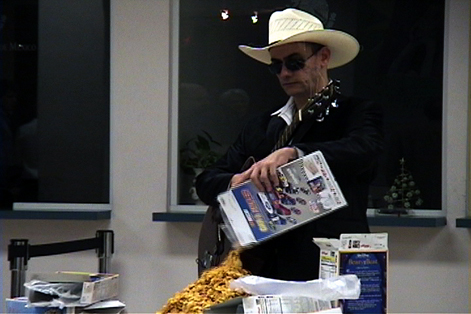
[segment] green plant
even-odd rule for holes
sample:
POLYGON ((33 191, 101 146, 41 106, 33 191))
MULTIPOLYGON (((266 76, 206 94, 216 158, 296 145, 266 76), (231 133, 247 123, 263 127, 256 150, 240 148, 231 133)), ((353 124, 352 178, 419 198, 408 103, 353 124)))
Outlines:
POLYGON ((185 172, 189 173, 194 174, 194 169, 201 168, 206 168, 213 164, 219 159, 221 155, 212 149, 212 146, 221 146, 221 144, 213 139, 209 133, 203 130, 201 131, 205 134, 199 135, 199 133, 196 137, 192 138, 186 142, 184 147, 180 151, 181 165, 185 172))
POLYGON ((378 210, 380 213, 395 214, 399 216, 402 214, 407 214, 407 211, 413 208, 418 208, 424 203, 420 196, 421 192, 416 185, 412 175, 409 170, 405 166, 405 159, 402 157, 399 161, 400 165, 400 173, 396 177, 392 185, 384 198, 387 204, 387 208, 378 210))

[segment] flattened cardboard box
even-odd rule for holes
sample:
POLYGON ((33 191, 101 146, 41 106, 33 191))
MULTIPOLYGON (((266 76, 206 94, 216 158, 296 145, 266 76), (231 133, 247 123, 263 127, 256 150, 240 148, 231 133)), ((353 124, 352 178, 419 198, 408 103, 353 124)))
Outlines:
POLYGON ((118 293, 119 274, 104 274, 103 277, 98 280, 89 282, 83 282, 82 294, 80 299, 80 303, 87 304, 91 304, 100 301, 116 297, 118 293))
MULTIPOLYGON (((74 278, 77 278, 75 282, 82 283, 82 287, 80 296, 79 305, 82 306, 88 305, 96 302, 113 298, 118 295, 119 274, 102 274, 92 273, 88 274, 84 277, 85 273, 63 272, 57 272, 53 273, 32 275, 33 279, 59 283, 62 282, 69 283, 74 281, 74 278)), ((34 303, 44 301, 45 297, 50 299, 50 295, 46 295, 41 292, 29 289, 28 299, 30 303, 34 303)))
MULTIPOLYGON (((281 299, 285 299, 291 300, 291 307, 299 308, 301 304, 295 304, 298 302, 302 303, 303 299, 312 299, 310 298, 302 297, 264 296, 251 296, 247 297, 238 297, 219 304, 214 305, 203 310, 203 314, 238 314, 242 313, 245 314, 256 313, 260 314, 275 313, 308 313, 305 311, 293 311, 292 308, 285 312, 282 308, 281 299), (266 300, 268 299, 273 299, 278 306, 267 306, 258 302, 261 300, 266 300)), ((332 309, 325 301, 313 300, 309 300, 312 302, 317 302, 317 304, 313 306, 318 306, 317 310, 310 312, 309 313, 328 314, 342 314, 340 308, 332 309)), ((308 307, 312 310, 312 306, 308 307)))
POLYGON ((387 293, 388 271, 388 237, 387 233, 372 233, 370 234, 342 234, 339 239, 315 238, 312 240, 320 247, 320 266, 319 277, 323 279, 335 276, 349 274, 355 274, 359 278, 361 285, 361 290, 360 297, 355 300, 341 300, 340 303, 344 313, 366 313, 371 314, 376 313, 383 314, 387 313, 387 293))

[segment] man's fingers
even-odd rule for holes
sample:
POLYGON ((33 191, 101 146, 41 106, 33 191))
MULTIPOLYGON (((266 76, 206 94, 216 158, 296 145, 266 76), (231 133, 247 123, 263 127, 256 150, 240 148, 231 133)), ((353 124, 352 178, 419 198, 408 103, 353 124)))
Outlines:
POLYGON ((276 172, 277 167, 296 157, 292 148, 284 148, 274 152, 262 160, 252 165, 249 169, 233 178, 230 185, 234 186, 236 181, 239 184, 250 179, 259 190, 271 192, 273 188, 279 186, 279 179, 276 172))
POLYGON ((231 181, 231 187, 233 187, 242 183, 250 179, 250 174, 251 176, 252 170, 250 169, 242 173, 234 175, 231 181))
POLYGON ((265 188, 264 190, 268 192, 270 192, 272 189, 272 185, 270 177, 269 168, 264 166, 264 167, 261 168, 260 175, 260 180, 262 184, 263 184, 265 188))
POLYGON ((272 166, 269 171, 271 184, 275 187, 279 185, 279 179, 277 174, 276 167, 274 166, 272 166))
POLYGON ((265 188, 260 178, 260 169, 256 168, 255 167, 250 176, 250 179, 254 184, 260 191, 265 191, 265 188))
POLYGON ((255 167, 253 167, 253 170, 250 176, 250 179, 255 185, 258 189, 265 192, 265 191, 270 192, 273 188, 272 176, 270 168, 265 164, 260 163, 255 167))

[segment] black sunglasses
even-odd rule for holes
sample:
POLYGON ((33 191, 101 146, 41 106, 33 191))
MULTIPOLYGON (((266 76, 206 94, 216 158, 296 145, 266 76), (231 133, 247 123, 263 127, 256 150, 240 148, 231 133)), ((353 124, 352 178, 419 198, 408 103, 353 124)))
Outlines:
POLYGON ((270 72, 277 75, 281 73, 283 65, 290 71, 293 72, 303 69, 305 67, 306 61, 316 54, 318 50, 305 59, 301 57, 297 56, 291 56, 287 57, 284 61, 280 60, 274 59, 271 64, 268 65, 270 72))

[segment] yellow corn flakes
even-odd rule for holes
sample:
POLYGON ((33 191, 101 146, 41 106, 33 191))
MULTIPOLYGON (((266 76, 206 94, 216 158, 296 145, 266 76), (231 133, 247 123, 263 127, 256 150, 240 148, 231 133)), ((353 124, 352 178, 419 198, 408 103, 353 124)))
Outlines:
POLYGON ((238 278, 250 275, 250 273, 242 268, 242 263, 240 259, 240 252, 237 250, 233 250, 228 255, 224 261, 219 266, 206 270, 197 281, 191 284, 168 300, 166 304, 157 314, 178 313, 203 313, 203 310, 213 305, 221 303, 237 297, 247 295, 246 293, 230 289, 229 286, 230 282, 238 278))

